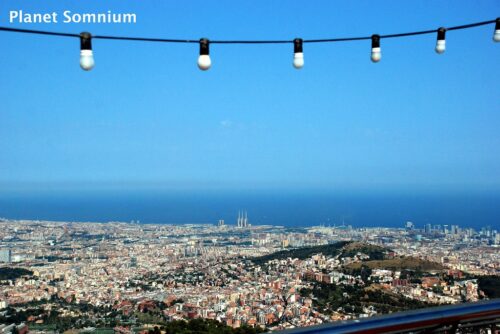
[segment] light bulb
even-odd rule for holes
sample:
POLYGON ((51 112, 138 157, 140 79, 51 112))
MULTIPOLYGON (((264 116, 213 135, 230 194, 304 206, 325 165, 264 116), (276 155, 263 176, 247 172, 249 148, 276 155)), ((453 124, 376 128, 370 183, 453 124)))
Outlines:
POLYGON ((500 42, 500 29, 496 29, 498 30, 495 30, 494 34, 493 39, 495 42, 500 42))
POLYGON ((198 65, 199 69, 204 71, 208 70, 211 66, 211 60, 209 54, 209 40, 205 38, 201 38, 199 44, 200 42, 200 54, 198 58, 198 65))
POLYGON ((81 50, 80 57, 80 66, 83 70, 87 71, 91 70, 94 66, 95 64, 92 50, 81 50))
POLYGON ((380 37, 380 36, 376 34, 373 34, 371 38, 372 42, 371 57, 371 61, 375 63, 380 61, 381 59, 380 37))
POLYGON ((442 27, 437 30, 437 41, 435 49, 436 53, 441 54, 445 52, 445 48, 446 42, 445 37, 446 29, 442 27))
POLYGON ((493 37, 493 40, 496 42, 500 42, 500 18, 497 18, 496 20, 495 29, 493 37))
POLYGON ((80 35, 81 48, 80 57, 80 66, 83 70, 87 71, 91 70, 94 66, 95 65, 92 48, 91 43, 91 34, 87 32, 82 32, 80 35))
POLYGON ((295 38, 297 39, 294 39, 294 49, 293 66, 297 69, 301 69, 304 65, 303 45, 303 40, 299 38, 295 38))
POLYGON ((200 55, 198 58, 198 65, 199 69, 204 70, 204 71, 209 69, 211 66, 211 60, 209 55, 200 55))

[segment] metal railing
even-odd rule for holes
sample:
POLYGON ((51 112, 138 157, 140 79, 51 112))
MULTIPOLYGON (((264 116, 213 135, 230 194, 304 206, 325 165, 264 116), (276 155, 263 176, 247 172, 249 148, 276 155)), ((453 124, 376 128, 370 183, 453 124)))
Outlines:
POLYGON ((500 319, 500 299, 481 301, 480 302, 427 308, 418 310, 402 312, 356 320, 343 321, 308 327, 299 328, 280 332, 289 334, 318 333, 324 334, 329 333, 340 333, 344 334, 361 333, 365 334, 388 333, 485 333, 497 334, 500 333, 499 329, 500 319))

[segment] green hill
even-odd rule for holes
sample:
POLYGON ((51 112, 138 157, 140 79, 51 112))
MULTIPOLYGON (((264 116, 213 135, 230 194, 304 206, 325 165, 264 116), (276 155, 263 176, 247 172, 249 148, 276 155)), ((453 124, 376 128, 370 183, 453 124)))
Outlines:
POLYGON ((398 258, 381 260, 374 260, 352 263, 346 266, 346 268, 351 269, 360 269, 363 265, 371 269, 379 269, 400 270, 404 269, 424 271, 424 272, 431 271, 438 271, 443 270, 443 266, 438 263, 420 259, 412 257, 402 257, 398 258))
POLYGON ((359 253, 367 254, 370 258, 370 260, 382 260, 387 257, 387 253, 392 250, 379 246, 361 242, 353 242, 346 244, 340 257, 352 257, 359 253))
POLYGON ((270 254, 258 257, 253 258, 252 262, 257 265, 262 265, 269 261, 277 259, 279 260, 283 259, 292 258, 304 259, 309 258, 315 254, 321 253, 326 256, 335 256, 341 253, 344 246, 348 244, 348 242, 337 242, 337 243, 325 245, 309 247, 305 247, 280 251, 270 254))
POLYGON ((20 277, 25 276, 32 276, 33 272, 29 270, 21 268, 1 267, 0 270, 0 280, 14 280, 20 277))
POLYGON ((484 292, 488 298, 500 298, 500 276, 480 276, 478 277, 478 281, 479 289, 483 291, 485 291, 484 292))
POLYGON ((363 307, 371 306, 381 313, 388 313, 408 310, 422 308, 432 306, 430 304, 410 299, 398 294, 393 293, 382 290, 375 287, 369 287, 365 288, 358 286, 328 284, 320 282, 312 282, 310 287, 301 289, 300 294, 305 297, 314 296, 313 305, 321 312, 330 314, 339 308, 343 308, 344 312, 355 313, 359 313, 363 312, 363 307))
POLYGON ((326 256, 336 256, 340 254, 340 257, 352 257, 358 253, 362 253, 368 255, 373 260, 382 260, 386 258, 386 254, 391 251, 386 248, 379 246, 361 242, 341 241, 332 244, 283 250, 270 254, 253 258, 252 261, 257 265, 261 265, 271 260, 292 258, 305 259, 309 258, 315 254, 321 253, 326 256))

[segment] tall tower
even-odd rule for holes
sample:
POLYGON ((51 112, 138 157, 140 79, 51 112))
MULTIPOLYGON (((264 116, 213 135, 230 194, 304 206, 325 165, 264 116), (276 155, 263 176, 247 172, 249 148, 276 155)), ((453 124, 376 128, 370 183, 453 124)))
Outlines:
POLYGON ((0 262, 11 263, 12 261, 12 253, 10 249, 3 249, 1 250, 0 251, 0 262))
POLYGON ((241 228, 248 227, 250 226, 248 222, 248 215, 247 211, 239 211, 238 214, 237 223, 237 227, 241 228))

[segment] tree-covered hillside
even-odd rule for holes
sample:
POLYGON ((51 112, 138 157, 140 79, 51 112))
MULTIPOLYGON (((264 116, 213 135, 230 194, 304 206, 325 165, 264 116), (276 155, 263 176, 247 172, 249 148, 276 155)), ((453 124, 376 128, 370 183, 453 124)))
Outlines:
POLYGON ((20 277, 25 276, 32 276, 33 272, 29 270, 21 268, 1 267, 0 270, 0 280, 14 280, 20 277))
POLYGON ((315 254, 321 253, 326 256, 334 256, 339 255, 343 248, 349 242, 337 242, 337 243, 325 245, 309 247, 305 247, 280 251, 270 254, 254 258, 251 260, 257 265, 261 265, 271 260, 292 258, 305 259, 310 257, 315 254))

